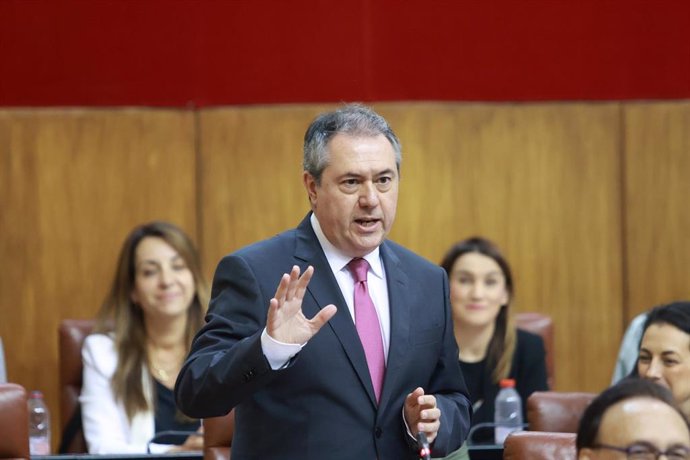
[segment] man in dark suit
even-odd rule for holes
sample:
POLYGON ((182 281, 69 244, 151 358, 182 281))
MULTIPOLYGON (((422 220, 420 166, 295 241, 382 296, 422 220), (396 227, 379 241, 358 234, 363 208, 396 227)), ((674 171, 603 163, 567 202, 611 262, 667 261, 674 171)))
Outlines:
POLYGON ((460 370, 451 320, 447 278, 442 269, 385 238, 395 220, 401 155, 399 141, 384 119, 368 108, 353 104, 316 118, 305 134, 303 179, 313 211, 296 228, 225 257, 217 267, 207 323, 196 337, 176 384, 176 400, 183 412, 194 417, 220 416, 235 408, 236 425, 232 445, 232 460, 257 459, 415 459, 416 435, 424 431, 437 457, 459 448, 469 431, 471 408, 460 370), (357 275, 355 265, 365 268, 357 275))

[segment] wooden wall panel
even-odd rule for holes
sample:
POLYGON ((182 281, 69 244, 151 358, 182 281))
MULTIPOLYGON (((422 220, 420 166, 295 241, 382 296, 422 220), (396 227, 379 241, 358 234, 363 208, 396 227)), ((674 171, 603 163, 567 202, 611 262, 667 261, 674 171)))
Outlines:
POLYGON ((52 415, 54 439, 59 435, 57 329, 60 319, 93 317, 106 293, 113 274, 118 250, 125 236, 135 224, 154 219, 167 219, 180 225, 196 237, 196 188, 194 114, 183 111, 120 110, 107 111, 59 110, 15 110, 0 112, 0 259, 4 261, 0 269, 0 330, 8 360, 8 378, 30 389, 40 389, 45 393, 52 415))
MULTIPOLYGON (((556 368, 558 389, 599 390, 609 379, 621 332, 621 293, 620 238, 619 109, 617 105, 523 105, 401 104, 374 105, 392 124, 403 143, 404 155, 398 215, 391 237, 437 263, 450 243, 478 232, 494 239, 503 247, 514 266, 518 285, 518 309, 551 313, 556 323, 557 362, 568 362, 556 368), (600 333, 592 334, 589 325, 594 324, 600 333)), ((279 108, 239 108, 201 111, 202 226, 204 259, 208 262, 247 244, 295 226, 309 208, 301 181, 301 149, 303 134, 310 120, 325 107, 309 106, 286 106, 279 108)))
POLYGON ((638 103, 625 105, 625 229, 627 286, 627 322, 638 313, 656 305, 674 300, 690 298, 690 156, 690 101, 674 103, 638 103))
POLYGON ((204 260, 207 265, 207 271, 211 276, 220 257, 248 244, 267 238, 297 225, 310 208, 302 181, 302 152, 304 132, 314 117, 330 106, 306 106, 251 107, 202 110, 200 116, 200 168, 201 236, 204 260))

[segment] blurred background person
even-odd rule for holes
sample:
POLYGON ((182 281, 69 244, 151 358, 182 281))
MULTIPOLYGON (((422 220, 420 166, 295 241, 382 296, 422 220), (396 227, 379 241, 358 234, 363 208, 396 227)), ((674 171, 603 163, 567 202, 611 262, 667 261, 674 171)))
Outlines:
MULTIPOLYGON (((459 350, 459 361, 474 409, 472 425, 494 422, 494 401, 498 393, 500 380, 510 378, 515 380, 517 391, 523 400, 523 420, 526 420, 526 399, 532 392, 548 390, 544 345, 542 337, 516 328, 510 308, 514 295, 513 277, 508 263, 495 244, 483 237, 472 237, 456 244, 448 250, 441 264, 449 276, 451 302, 453 311, 454 331, 459 350)), ((469 441, 478 442, 493 442, 493 430, 478 429, 469 441)))
POLYGON ((648 379, 669 389, 686 417, 690 418, 690 301, 679 301, 654 308, 647 315, 641 340, 637 365, 637 372, 643 379, 648 379))
POLYGON ((577 433, 576 443, 579 460, 635 459, 642 460, 657 460, 663 453, 668 460, 687 460, 690 456, 690 429, 686 420, 668 389, 641 379, 626 379, 607 389, 594 399, 584 412, 577 433))
POLYGON ((149 444, 156 434, 166 431, 199 432, 201 421, 185 417, 176 407, 173 395, 174 384, 193 337, 202 324, 208 302, 208 285, 202 274, 198 255, 189 237, 173 224, 158 221, 136 227, 126 239, 120 253, 111 289, 98 314, 94 333, 86 338, 82 352, 84 368, 82 392, 80 396, 84 433, 90 453, 139 453, 183 450, 202 450, 203 438, 197 434, 180 437, 181 445, 149 444))
POLYGON ((3 344, 2 342, 2 338, 0 338, 0 383, 5 383, 7 382, 7 378, 5 360, 3 344))
POLYGON ((611 383, 614 384, 628 376, 636 370, 639 347, 645 323, 647 316, 647 312, 643 312, 635 317, 631 322, 626 331, 622 340, 617 358, 611 383))

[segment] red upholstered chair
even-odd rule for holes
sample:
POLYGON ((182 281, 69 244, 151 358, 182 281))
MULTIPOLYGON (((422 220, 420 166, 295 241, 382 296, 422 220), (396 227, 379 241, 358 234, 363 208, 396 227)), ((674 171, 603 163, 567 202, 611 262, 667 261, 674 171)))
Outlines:
POLYGON ((517 327, 527 331, 541 336, 544 342, 546 354, 546 361, 547 381, 550 388, 554 388, 555 377, 554 372, 554 339, 553 341, 554 329, 553 322, 550 316, 541 313, 533 312, 523 312, 515 314, 515 318, 517 327))
POLYGON ((564 392, 549 391, 545 392, 534 392, 527 399, 527 420, 530 431, 540 431, 577 433, 579 421, 585 409, 596 395, 595 393, 577 392, 564 392))
POLYGON ((27 400, 27 395, 25 390, 21 385, 10 383, 2 383, 0 386, 0 459, 30 459, 29 440, 29 422, 27 400))
POLYGON ((81 351, 84 340, 92 332, 95 322, 94 320, 67 319, 60 322, 59 330, 60 384, 60 424, 63 438, 66 431, 74 431, 74 434, 66 445, 61 446, 63 453, 87 453, 87 448, 82 429, 80 424, 73 430, 75 421, 75 415, 80 407, 78 399, 81 391, 83 366, 82 362, 81 351))
POLYGON ((224 416, 211 418, 207 418, 203 420, 204 434, 204 460, 230 460, 230 448, 234 431, 235 422, 234 417, 234 408, 230 413, 224 416))
POLYGON ((572 433, 538 432, 524 431, 513 433, 508 436, 504 445, 503 460, 576 460, 576 434, 572 433))

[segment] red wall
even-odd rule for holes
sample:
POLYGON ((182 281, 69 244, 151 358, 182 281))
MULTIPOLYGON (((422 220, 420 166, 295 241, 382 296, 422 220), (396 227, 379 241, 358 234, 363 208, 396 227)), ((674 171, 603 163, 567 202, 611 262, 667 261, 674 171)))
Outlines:
POLYGON ((201 106, 229 104, 393 100, 465 100, 502 101, 690 98, 690 1, 583 0, 514 0, 510 1, 372 0, 339 1, 323 0, 196 0, 0 0, 0 106, 104 105, 201 106))

